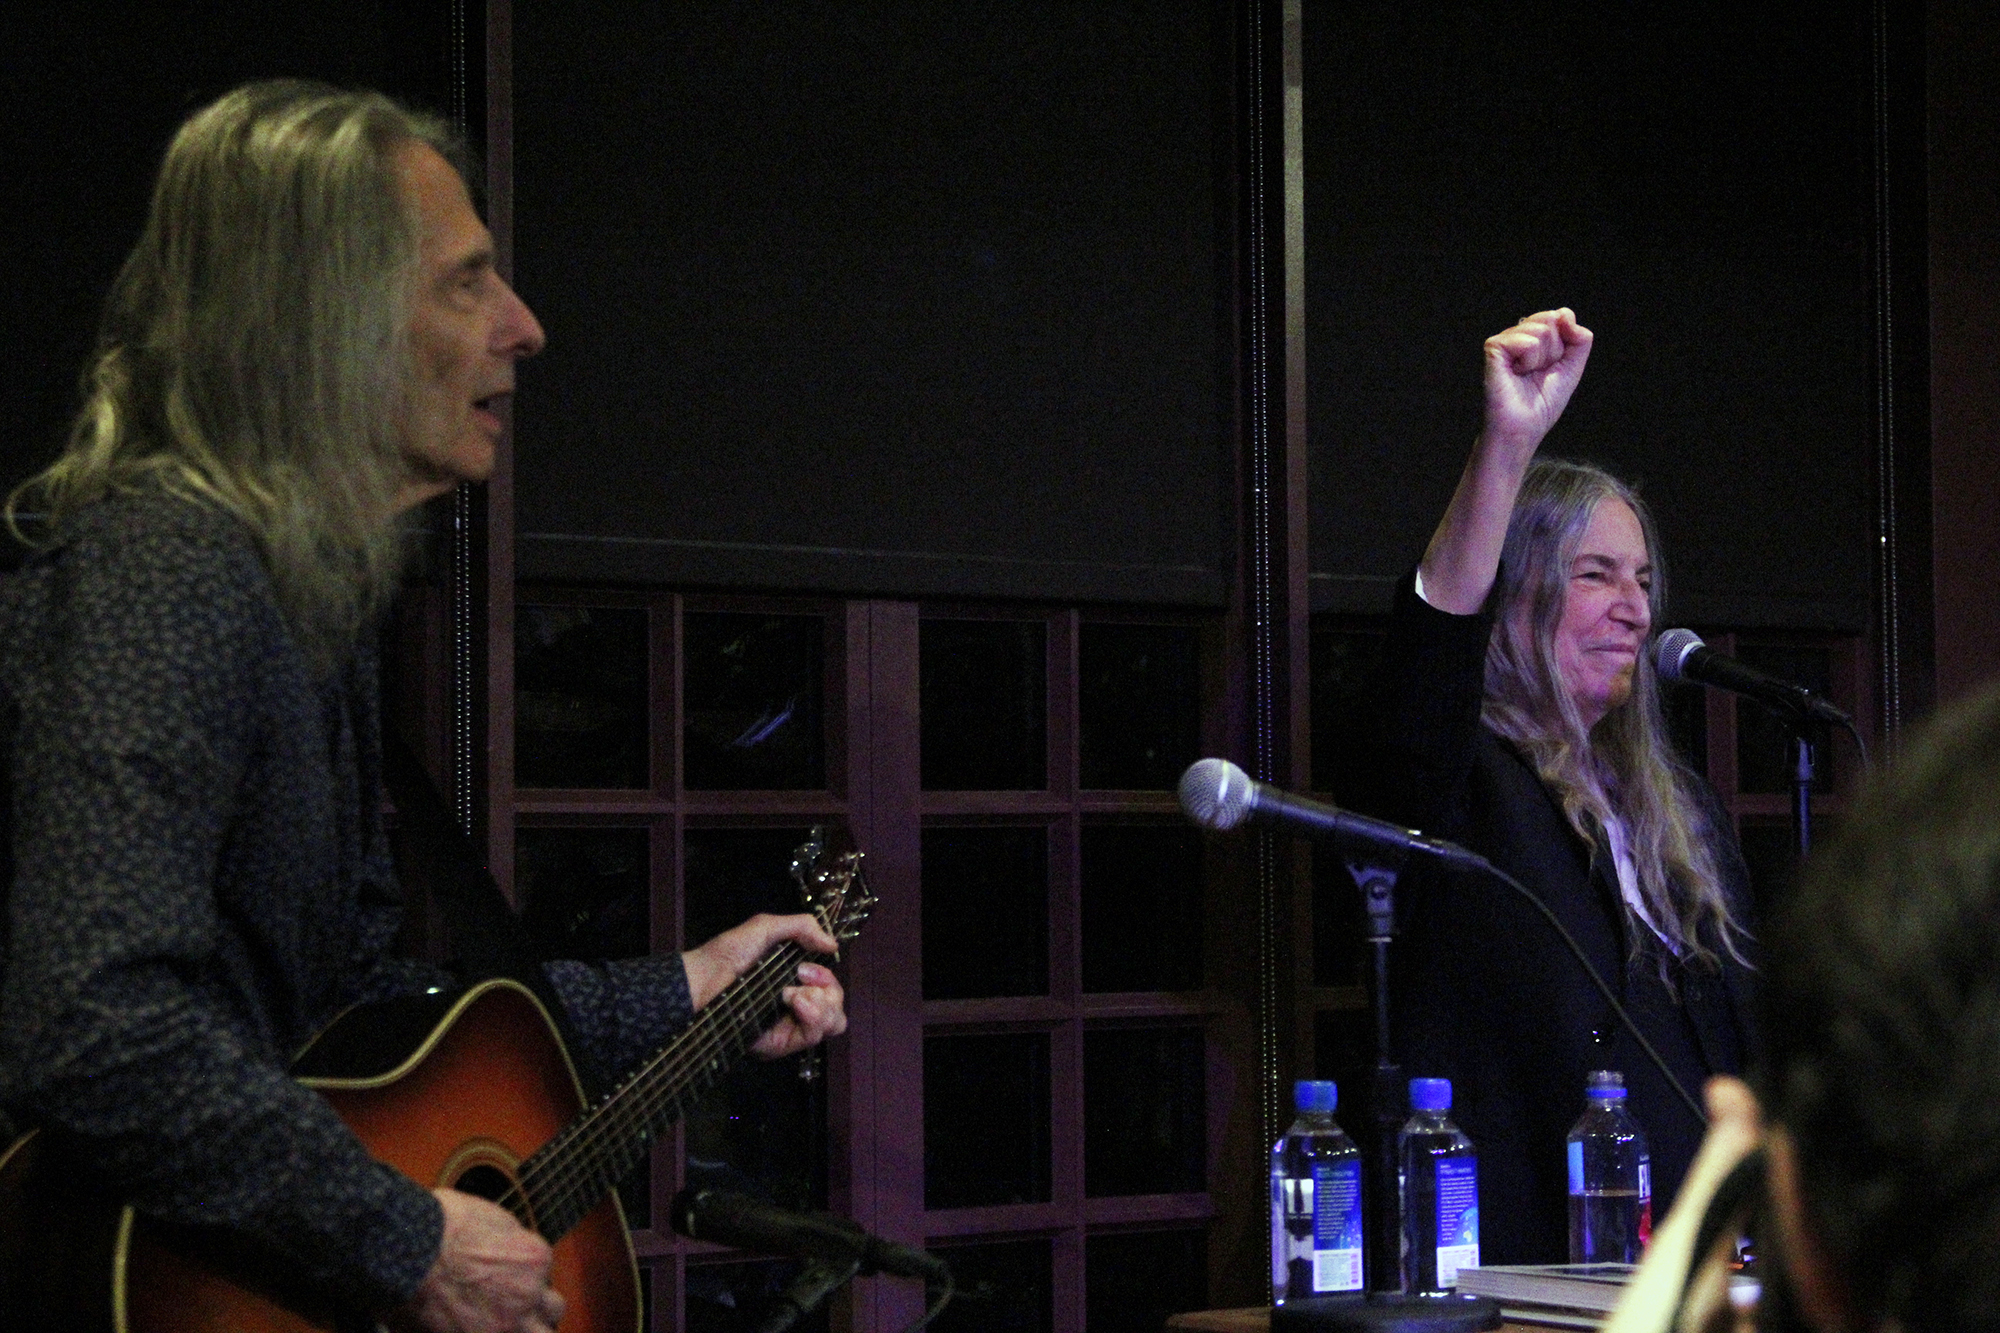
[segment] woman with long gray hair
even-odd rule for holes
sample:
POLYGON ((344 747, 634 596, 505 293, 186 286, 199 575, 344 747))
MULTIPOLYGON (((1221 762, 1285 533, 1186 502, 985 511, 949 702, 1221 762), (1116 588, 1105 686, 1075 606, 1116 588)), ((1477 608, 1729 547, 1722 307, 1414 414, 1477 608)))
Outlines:
MULTIPOLYGON (((1704 782, 1673 755, 1647 650, 1664 601, 1665 569, 1649 513, 1633 489, 1595 466, 1534 457, 1582 377, 1593 337, 1566 308, 1530 317, 1485 342, 1485 423, 1418 570, 1399 589, 1370 729, 1372 803, 1380 813, 1470 846, 1539 895, 1580 943, 1685 1088, 1741 1068, 1750 1042, 1745 873, 1730 825, 1704 782)), ((1412 874, 1402 895, 1404 928, 1395 959, 1399 1055, 1408 1073, 1453 1080, 1456 1118, 1480 1148, 1481 1263, 1560 1262, 1568 1245, 1564 1135, 1581 1108, 1589 1070, 1623 1071, 1633 1112, 1651 1137, 1653 1208, 1666 1209, 1701 1137, 1702 1124, 1626 1032, 1552 929, 1510 890, 1482 876, 1412 874)))

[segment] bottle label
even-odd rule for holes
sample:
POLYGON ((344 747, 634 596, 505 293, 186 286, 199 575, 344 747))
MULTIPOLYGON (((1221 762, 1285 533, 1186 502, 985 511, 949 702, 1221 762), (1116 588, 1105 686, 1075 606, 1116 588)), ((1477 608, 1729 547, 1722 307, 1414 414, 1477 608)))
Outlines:
POLYGON ((1437 1205, 1437 1283, 1440 1289, 1455 1286, 1458 1268, 1479 1266, 1477 1182, 1477 1163, 1475 1158, 1441 1158, 1436 1165, 1437 1205))
POLYGON ((1642 1251, 1650 1244, 1652 1224, 1650 1177, 1650 1156, 1641 1156, 1638 1165, 1638 1193, 1639 1197, 1637 1229, 1638 1242, 1642 1251))
POLYGON ((1581 1141, 1572 1140, 1567 1143, 1568 1177, 1568 1192, 1572 1195, 1581 1195, 1585 1193, 1583 1158, 1583 1145, 1581 1141))
POLYGON ((1362 1242, 1361 1169, 1359 1159, 1351 1157, 1336 1162, 1316 1162, 1313 1167, 1313 1289, 1316 1293, 1354 1291, 1363 1289, 1362 1242))

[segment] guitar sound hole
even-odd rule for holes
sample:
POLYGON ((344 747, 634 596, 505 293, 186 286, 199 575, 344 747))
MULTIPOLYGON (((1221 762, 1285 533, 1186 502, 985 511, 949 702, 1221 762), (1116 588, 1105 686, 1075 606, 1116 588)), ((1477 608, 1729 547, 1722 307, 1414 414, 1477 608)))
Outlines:
POLYGON ((474 1166, 452 1182, 451 1188, 499 1203, 513 1188, 510 1178, 496 1166, 482 1164, 474 1166))

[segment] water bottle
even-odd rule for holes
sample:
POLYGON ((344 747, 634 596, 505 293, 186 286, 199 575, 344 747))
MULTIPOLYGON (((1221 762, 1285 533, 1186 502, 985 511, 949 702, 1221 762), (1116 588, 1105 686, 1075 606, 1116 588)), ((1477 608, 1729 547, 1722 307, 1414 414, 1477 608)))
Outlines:
POLYGON ((1586 1109, 1567 1137, 1569 1196, 1569 1258, 1572 1263, 1608 1262, 1637 1264, 1651 1236, 1650 1157, 1646 1138, 1626 1107, 1627 1090, 1618 1071, 1594 1071, 1587 1075, 1586 1109))
POLYGON ((1443 1295, 1454 1289, 1459 1268, 1479 1265, 1476 1151, 1468 1138, 1447 1118, 1453 1095, 1449 1080, 1419 1077, 1409 1082, 1412 1113, 1399 1135, 1399 1185, 1403 1217, 1403 1275, 1405 1292, 1418 1295, 1443 1295))
POLYGON ((1361 1159, 1358 1149, 1333 1118, 1338 1096, 1334 1081, 1299 1081, 1295 1086, 1296 1121, 1273 1148, 1271 1159, 1271 1243, 1273 1287, 1275 1303, 1309 1296, 1361 1291, 1364 1287, 1362 1253, 1361 1159))

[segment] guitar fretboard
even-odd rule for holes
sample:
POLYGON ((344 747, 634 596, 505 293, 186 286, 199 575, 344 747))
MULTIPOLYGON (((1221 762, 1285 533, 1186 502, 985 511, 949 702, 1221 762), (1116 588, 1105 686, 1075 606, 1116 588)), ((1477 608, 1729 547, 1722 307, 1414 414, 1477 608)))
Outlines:
POLYGON ((693 1023, 598 1103, 520 1165, 518 1189, 499 1200, 551 1243, 568 1232, 613 1186, 640 1162, 653 1138, 676 1121, 715 1084, 783 1010, 782 989, 796 983, 798 966, 811 955, 789 940, 773 949, 702 1009, 693 1023))

